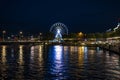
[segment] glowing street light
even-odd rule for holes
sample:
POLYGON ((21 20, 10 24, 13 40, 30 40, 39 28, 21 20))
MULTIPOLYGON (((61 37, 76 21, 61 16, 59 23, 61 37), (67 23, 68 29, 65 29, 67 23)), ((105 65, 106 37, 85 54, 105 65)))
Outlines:
POLYGON ((39 35, 40 41, 42 37, 42 33, 39 33, 39 35))
POLYGON ((20 35, 21 34, 24 32, 20 31, 20 35))
POLYGON ((42 33, 38 33, 41 35, 42 35, 42 33))
POLYGON ((82 37, 84 35, 82 34, 84 33, 80 32, 78 33, 79 37, 82 37))
POLYGON ((3 33, 3 42, 5 40, 4 37, 6 33, 6 31, 4 29, 2 33, 3 33))
POLYGON ((19 32, 20 40, 22 39, 22 36, 23 32, 21 31, 19 32))

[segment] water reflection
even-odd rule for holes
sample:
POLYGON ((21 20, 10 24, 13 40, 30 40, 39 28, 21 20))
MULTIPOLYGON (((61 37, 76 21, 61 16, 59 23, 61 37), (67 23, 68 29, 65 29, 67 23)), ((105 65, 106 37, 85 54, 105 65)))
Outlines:
POLYGON ((53 69, 53 73, 56 73, 54 74, 61 72, 62 68, 61 68, 63 64, 62 65, 62 61, 63 47, 61 46, 54 46, 53 50, 54 48, 53 54, 54 58, 53 56, 53 62, 54 64, 53 69))
MULTIPOLYGON (((17 46, 19 47, 19 50, 18 57, 19 55, 18 59, 19 63, 18 61, 19 65, 16 70, 17 70, 14 76, 16 79, 20 80, 24 79, 24 74, 23 76, 24 70, 24 65, 23 67, 24 63, 23 56, 24 58, 23 53, 24 53, 23 50, 24 46, 22 45, 17 46)), ((17 68, 15 66, 15 64, 13 68, 17 68)), ((16 55, 15 57, 17 57, 16 55)), ((12 54, 13 54, 13 53, 12 52, 12 54)), ((14 61, 14 63, 15 63, 15 62, 14 61)), ((11 65, 10 64, 10 66, 11 66, 11 65)), ((14 73, 14 72, 13 71, 13 73, 14 73)))
POLYGON ((120 78, 120 56, 108 51, 104 51, 102 50, 98 47, 94 47, 76 46, 68 46, 56 45, 52 46, 38 45, 15 45, 17 46, 11 45, 1 45, 0 48, 0 71, 1 77, 0 75, 0 80, 8 79, 15 80, 34 80, 38 79, 49 80, 91 80, 119 80, 120 78), (15 56, 10 56, 13 55, 15 56))
POLYGON ((19 48, 19 62, 21 66, 23 63, 23 45, 20 45, 19 48))
POLYGON ((88 48, 86 47, 84 47, 84 56, 85 62, 87 62, 88 56, 88 48))
POLYGON ((61 46, 54 46, 54 50, 55 58, 55 62, 57 59, 57 61, 61 62, 62 57, 63 47, 61 46))
POLYGON ((63 46, 64 48, 64 53, 67 53, 69 51, 69 47, 67 46, 63 46))
MULTIPOLYGON (((106 61, 105 62, 106 65, 105 65, 106 70, 108 72, 108 74, 106 74, 107 76, 114 76, 115 78, 118 78, 116 79, 117 80, 117 79, 120 79, 120 76, 119 75, 120 75, 120 63, 119 63, 119 58, 120 58, 120 56, 116 55, 115 54, 111 53, 108 52, 106 53, 106 61)), ((114 80, 115 80, 115 79, 114 80)))
MULTIPOLYGON (((65 65, 63 61, 63 53, 64 55, 63 50, 64 50, 63 46, 57 45, 55 46, 51 46, 50 49, 48 56, 48 63, 47 61, 48 65, 48 73, 51 73, 49 75, 45 75, 48 77, 53 76, 55 77, 48 78, 54 80, 59 79, 57 80, 65 78, 63 77, 64 73, 64 67, 63 66, 65 65)), ((46 79, 47 79, 47 78, 46 77, 46 79)))
POLYGON ((6 64, 7 60, 6 57, 7 53, 6 55, 6 48, 8 48, 4 45, 0 47, 2 47, 2 49, 0 57, 0 76, 1 74, 0 79, 1 79, 5 78, 6 76, 6 68, 7 68, 6 64), (3 78, 1 78, 1 77, 2 77, 3 78))
POLYGON ((70 46, 70 52, 73 53, 77 52, 78 51, 78 47, 76 46, 70 46))
POLYGON ((34 52, 35 46, 31 46, 30 52, 31 54, 30 58, 32 63, 34 60, 34 54, 35 50, 34 52))
POLYGON ((2 47, 2 57, 1 55, 2 59, 2 63, 5 64, 6 62, 6 46, 4 44, 2 47))
POLYGON ((83 65, 84 61, 84 47, 82 46, 83 47, 78 47, 78 54, 79 64, 80 66, 83 65))
MULTIPOLYGON (((43 64, 43 47, 44 46, 40 45, 38 47, 39 53, 38 51, 38 56, 39 66, 42 66, 43 64)), ((37 54, 37 53, 36 52, 36 54, 37 54)))

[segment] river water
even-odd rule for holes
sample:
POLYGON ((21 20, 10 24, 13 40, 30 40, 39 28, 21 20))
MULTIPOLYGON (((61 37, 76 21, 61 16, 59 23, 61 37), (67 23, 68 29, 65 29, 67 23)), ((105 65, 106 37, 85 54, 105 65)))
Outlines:
POLYGON ((94 47, 76 46, 68 46, 56 45, 52 46, 36 45, 1 45, 0 48, 0 80, 6 80, 4 79, 15 80, 120 80, 120 56, 111 52, 103 50, 98 47, 94 47))

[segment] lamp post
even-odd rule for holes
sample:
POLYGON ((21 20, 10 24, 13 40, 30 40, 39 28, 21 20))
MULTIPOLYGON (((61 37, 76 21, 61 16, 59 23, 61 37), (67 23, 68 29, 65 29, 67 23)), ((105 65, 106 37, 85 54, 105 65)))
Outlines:
POLYGON ((41 40, 42 33, 39 33, 40 37, 40 42, 41 40))
POLYGON ((22 40, 22 36, 23 32, 21 31, 19 32, 20 38, 20 42, 22 40))
POLYGON ((81 40, 83 37, 83 33, 81 32, 78 33, 79 40, 81 40))
POLYGON ((3 33, 3 42, 5 39, 5 37, 4 39, 6 31, 4 29, 2 33, 3 33))

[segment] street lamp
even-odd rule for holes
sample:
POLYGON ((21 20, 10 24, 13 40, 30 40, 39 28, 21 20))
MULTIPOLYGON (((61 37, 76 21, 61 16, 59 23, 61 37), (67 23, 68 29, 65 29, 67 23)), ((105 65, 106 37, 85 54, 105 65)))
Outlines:
POLYGON ((42 33, 39 34, 42 35, 42 33))
POLYGON ((3 33, 3 41, 6 39, 4 39, 6 31, 4 29, 2 33, 3 33))
POLYGON ((78 35, 79 40, 82 40, 83 37, 83 33, 81 32, 79 32, 78 35))
POLYGON ((39 33, 40 37, 40 41, 41 39, 42 33, 39 33))
POLYGON ((79 37, 82 37, 84 35, 82 34, 84 33, 80 32, 78 33, 79 37))
POLYGON ((21 34, 24 32, 20 31, 20 35, 21 34))
POLYGON ((20 37, 20 41, 21 41, 23 32, 21 30, 19 33, 20 37))

